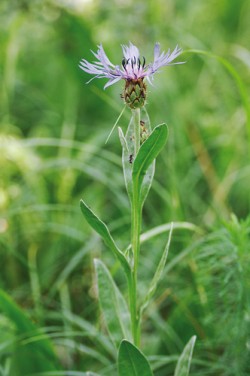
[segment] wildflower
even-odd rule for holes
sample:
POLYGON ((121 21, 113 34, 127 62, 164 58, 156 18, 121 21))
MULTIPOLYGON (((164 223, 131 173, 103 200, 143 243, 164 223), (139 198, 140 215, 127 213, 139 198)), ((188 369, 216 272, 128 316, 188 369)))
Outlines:
POLYGON ((87 73, 95 75, 90 81, 95 78, 108 78, 108 81, 104 87, 105 88, 114 84, 122 79, 125 79, 125 88, 122 96, 131 109, 142 107, 144 105, 146 97, 146 85, 143 79, 147 79, 150 84, 153 76, 161 67, 177 64, 181 64, 184 62, 177 62, 171 63, 182 53, 182 49, 177 46, 171 54, 170 48, 167 53, 160 51, 160 44, 156 42, 154 49, 154 62, 146 65, 146 61, 144 56, 141 58, 137 47, 130 42, 129 46, 122 45, 123 57, 121 65, 115 65, 110 62, 101 44, 98 47, 97 53, 92 52, 97 61, 91 63, 84 59, 81 60, 79 67, 87 73))

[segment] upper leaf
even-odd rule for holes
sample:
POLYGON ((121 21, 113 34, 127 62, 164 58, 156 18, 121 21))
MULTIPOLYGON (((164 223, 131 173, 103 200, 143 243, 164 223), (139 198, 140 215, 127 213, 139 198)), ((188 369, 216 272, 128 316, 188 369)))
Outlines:
MULTIPOLYGON (((143 179, 141 190, 141 203, 143 204, 148 194, 152 184, 155 171, 155 160, 153 160, 153 161, 147 169, 143 179)), ((151 130, 151 125, 149 117, 145 107, 144 106, 141 110, 141 122, 143 126, 143 132, 145 132, 149 135, 151 134, 152 128, 151 130)))
POLYGON ((146 140, 141 146, 137 155, 134 161, 133 166, 132 175, 133 183, 139 194, 141 190, 143 180, 147 172, 147 170, 157 156, 164 146, 167 140, 168 132, 168 128, 166 124, 162 124, 157 126, 156 126, 150 135, 146 140))
POLYGON ((132 166, 134 158, 134 117, 132 116, 127 129, 125 136, 123 134, 120 128, 119 133, 119 135, 122 146, 122 161, 124 178, 126 187, 130 200, 132 200, 133 191, 132 184, 132 166))
MULTIPOLYGON (((145 107, 140 110, 140 124, 133 124, 136 120, 134 116, 132 115, 125 137, 122 131, 123 130, 119 129, 119 135, 123 150, 122 157, 123 169, 126 187, 130 200, 132 200, 133 193, 132 180, 132 175, 133 165, 135 157, 134 146, 134 127, 140 125, 141 137, 146 139, 151 132, 151 126, 149 117, 145 107)), ((141 198, 141 202, 144 202, 151 186, 154 174, 155 168, 155 161, 153 160, 146 172, 142 183, 141 198)))

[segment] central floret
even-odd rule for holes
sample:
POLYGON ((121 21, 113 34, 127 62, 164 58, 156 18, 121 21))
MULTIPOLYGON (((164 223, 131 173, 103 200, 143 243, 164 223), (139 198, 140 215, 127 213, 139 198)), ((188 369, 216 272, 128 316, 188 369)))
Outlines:
POLYGON ((122 60, 122 65, 125 72, 127 73, 128 77, 132 79, 132 78, 136 79, 141 77, 143 73, 145 66, 145 57, 142 58, 142 63, 139 57, 134 56, 133 58, 128 58, 127 60, 124 56, 122 60))

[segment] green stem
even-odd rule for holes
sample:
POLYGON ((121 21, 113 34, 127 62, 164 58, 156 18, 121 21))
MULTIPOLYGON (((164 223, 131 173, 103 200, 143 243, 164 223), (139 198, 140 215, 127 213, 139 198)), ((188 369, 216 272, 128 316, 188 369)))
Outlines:
POLYGON ((139 260, 140 246, 140 241, 141 219, 141 213, 142 213, 139 201, 139 197, 137 187, 134 187, 133 190, 134 192, 132 206, 132 237, 131 241, 133 254, 133 261, 132 276, 134 292, 135 304, 136 307, 134 321, 135 321, 133 337, 134 337, 134 342, 136 346, 140 346, 140 320, 138 315, 137 302, 137 276, 139 260))
MULTIPOLYGON (((139 196, 138 185, 133 183, 133 193, 131 207, 131 241, 133 256, 133 263, 131 279, 130 294, 130 306, 132 329, 133 339, 135 346, 140 346, 140 320, 138 312, 137 303, 137 276, 138 266, 140 247, 140 239, 141 221, 142 211, 139 196)), ((133 110, 134 126, 134 153, 136 157, 140 147, 140 109, 133 110)))
POLYGON ((132 110, 134 121, 134 156, 136 157, 137 154, 139 150, 140 146, 140 108, 137 109, 133 110, 132 110))

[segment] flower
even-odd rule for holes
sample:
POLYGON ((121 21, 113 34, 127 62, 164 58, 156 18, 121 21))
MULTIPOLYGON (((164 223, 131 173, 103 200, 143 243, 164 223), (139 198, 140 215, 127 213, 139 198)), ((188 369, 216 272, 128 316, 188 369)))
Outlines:
POLYGON ((96 53, 92 51, 97 61, 90 63, 86 59, 82 59, 79 66, 82 70, 95 76, 87 82, 89 82, 96 78, 107 78, 108 82, 105 84, 104 89, 123 79, 125 80, 125 89, 123 97, 128 105, 132 108, 142 107, 144 104, 146 96, 146 86, 143 81, 145 77, 149 83, 152 83, 151 78, 152 80, 154 74, 162 67, 177 64, 183 64, 184 62, 172 62, 182 53, 182 49, 177 46, 171 54, 170 48, 167 53, 160 51, 160 44, 156 42, 154 49, 154 62, 146 65, 146 61, 144 56, 141 58, 137 47, 130 42, 128 46, 122 45, 123 57, 121 65, 115 65, 110 62, 103 48, 102 44, 99 45, 96 53))

